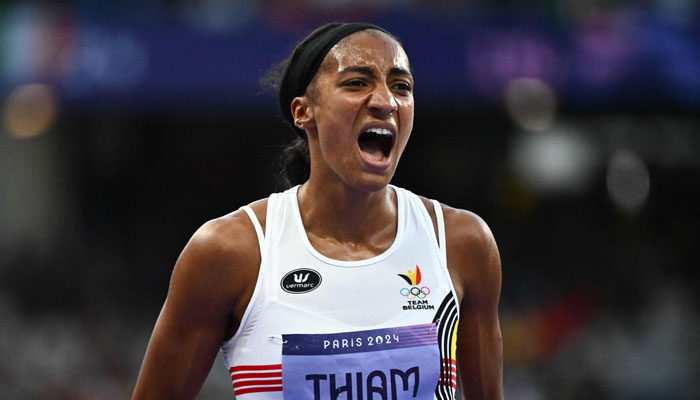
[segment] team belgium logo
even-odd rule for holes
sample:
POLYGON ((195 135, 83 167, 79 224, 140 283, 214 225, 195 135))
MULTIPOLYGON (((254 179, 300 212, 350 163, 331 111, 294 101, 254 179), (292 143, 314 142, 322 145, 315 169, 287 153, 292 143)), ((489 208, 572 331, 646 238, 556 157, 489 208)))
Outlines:
POLYGON ((428 304, 428 300, 426 299, 430 293, 430 289, 426 285, 421 286, 422 277, 420 269, 417 264, 415 267, 415 271, 410 270, 405 274, 397 274, 407 282, 410 287, 405 287, 400 290, 400 294, 408 300, 408 305, 404 306, 404 310, 415 309, 434 309, 434 306, 428 304))

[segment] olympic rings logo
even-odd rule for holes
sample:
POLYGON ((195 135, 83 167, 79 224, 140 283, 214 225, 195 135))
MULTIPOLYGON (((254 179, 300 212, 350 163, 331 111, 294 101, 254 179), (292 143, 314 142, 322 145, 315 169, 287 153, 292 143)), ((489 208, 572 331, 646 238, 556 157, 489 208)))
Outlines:
POLYGON ((423 299, 427 297, 430 293, 430 289, 426 286, 419 287, 415 286, 410 288, 402 288, 399 293, 409 300, 419 299, 423 299))

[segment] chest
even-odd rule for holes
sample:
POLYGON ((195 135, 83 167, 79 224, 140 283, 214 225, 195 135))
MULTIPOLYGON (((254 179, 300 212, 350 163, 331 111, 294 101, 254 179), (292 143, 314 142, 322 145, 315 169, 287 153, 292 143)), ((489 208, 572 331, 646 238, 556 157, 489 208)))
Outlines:
POLYGON ((436 256, 429 251, 403 252, 398 250, 392 256, 371 265, 355 266, 345 266, 329 265, 305 254, 295 255, 281 254, 268 260, 262 299, 268 314, 273 309, 294 318, 288 323, 300 329, 317 325, 313 321, 323 318, 323 328, 331 325, 367 327, 404 324, 408 325, 431 322, 440 303, 450 291, 450 283, 436 256))

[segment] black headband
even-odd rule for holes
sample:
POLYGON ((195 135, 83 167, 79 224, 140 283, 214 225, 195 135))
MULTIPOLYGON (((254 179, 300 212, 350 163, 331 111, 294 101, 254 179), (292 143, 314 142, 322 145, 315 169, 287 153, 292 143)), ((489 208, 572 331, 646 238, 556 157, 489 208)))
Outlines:
POLYGON ((295 129, 298 135, 305 137, 304 131, 296 127, 290 108, 291 103, 294 98, 303 95, 316 74, 325 57, 332 47, 344 38, 359 31, 370 29, 381 31, 393 37, 389 32, 375 25, 367 23, 330 23, 319 28, 310 34, 294 51, 284 72, 279 89, 279 106, 284 117, 295 129))

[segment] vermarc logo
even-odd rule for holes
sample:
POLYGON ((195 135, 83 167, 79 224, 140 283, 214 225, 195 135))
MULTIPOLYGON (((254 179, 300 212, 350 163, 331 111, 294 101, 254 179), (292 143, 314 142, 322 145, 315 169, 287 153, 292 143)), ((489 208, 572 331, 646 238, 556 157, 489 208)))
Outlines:
POLYGON ((301 268, 289 272, 285 274, 281 281, 281 287, 285 292, 297 294, 306 293, 316 289, 321 283, 322 279, 320 274, 314 270, 306 268, 301 268))

